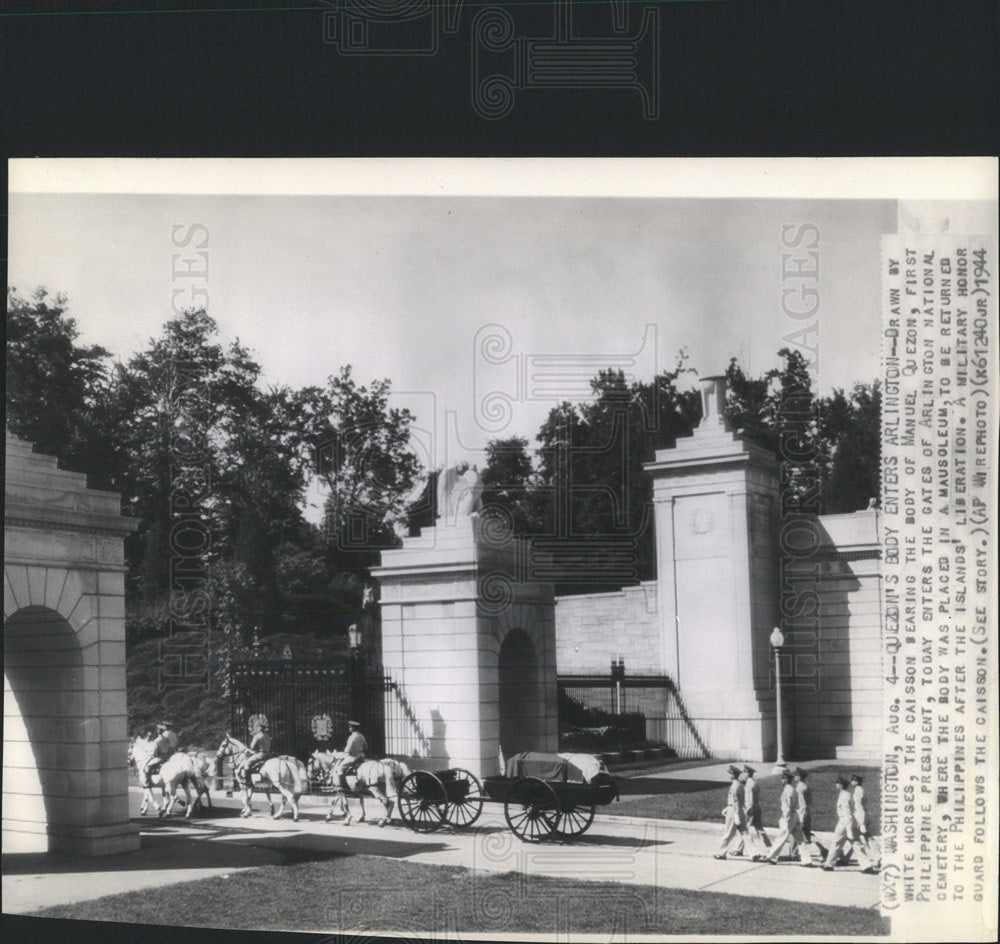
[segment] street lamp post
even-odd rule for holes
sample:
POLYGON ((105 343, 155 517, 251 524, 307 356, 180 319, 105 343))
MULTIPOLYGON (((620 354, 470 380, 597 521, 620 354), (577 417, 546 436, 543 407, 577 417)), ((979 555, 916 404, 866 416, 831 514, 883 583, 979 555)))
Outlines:
POLYGON ((776 723, 777 757, 774 772, 779 773, 786 769, 786 763, 783 754, 783 735, 781 681, 780 650, 786 640, 779 627, 775 626, 769 640, 774 652, 776 700, 776 723))
POLYGON ((622 715, 622 684, 625 674, 625 666, 624 661, 619 653, 618 659, 612 660, 611 667, 611 672, 612 678, 615 684, 615 692, 616 714, 622 715))

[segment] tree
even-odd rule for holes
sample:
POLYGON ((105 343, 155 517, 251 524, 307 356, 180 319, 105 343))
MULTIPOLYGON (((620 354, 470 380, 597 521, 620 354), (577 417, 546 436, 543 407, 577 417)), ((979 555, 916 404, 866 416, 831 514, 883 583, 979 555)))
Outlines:
POLYGON ((820 513, 822 490, 829 465, 829 447, 819 434, 819 402, 814 395, 808 363, 800 352, 783 347, 778 353, 784 365, 767 371, 762 377, 748 378, 733 357, 726 373, 728 390, 726 413, 731 427, 741 435, 773 453, 781 462, 782 505, 785 510, 806 513, 820 513))
POLYGON ((483 485, 482 502, 484 514, 501 514, 513 534, 534 534, 539 532, 541 524, 541 511, 537 499, 536 476, 528 449, 529 444, 527 438, 515 436, 505 439, 493 439, 486 446, 487 464, 481 476, 483 485))
POLYGON ((576 405, 565 402, 552 410, 538 434, 540 529, 546 549, 556 555, 567 578, 556 586, 559 592, 591 590, 654 577, 655 569, 651 482, 643 467, 659 450, 673 444, 677 436, 690 434, 696 413, 698 394, 677 390, 676 382, 687 370, 683 351, 674 370, 661 373, 650 382, 628 381, 620 370, 601 370, 592 381, 593 400, 576 405))
POLYGON ((726 413, 734 429, 772 451, 782 462, 782 499, 785 510, 819 514, 847 513, 866 508, 880 494, 880 421, 881 393, 878 383, 856 383, 849 394, 838 388, 827 398, 815 397, 808 364, 800 352, 782 349, 783 366, 769 371, 759 378, 747 378, 733 358, 726 373, 730 389, 726 413))
POLYGON ((824 504, 827 513, 847 513, 869 507, 869 502, 880 497, 881 403, 881 390, 878 381, 870 384, 856 383, 848 396, 843 389, 836 389, 832 396, 823 400, 821 411, 821 434, 831 446, 832 458, 824 504))
POLYGON ((211 584, 212 572, 238 580, 240 605, 246 622, 265 625, 277 620, 278 595, 274 573, 274 549, 302 525, 301 506, 310 473, 311 453, 305 446, 314 418, 309 393, 280 388, 261 389, 261 367, 237 340, 226 346, 219 342, 217 325, 204 310, 190 309, 166 323, 160 336, 150 341, 147 348, 116 366, 109 391, 109 411, 115 428, 113 465, 115 485, 124 493, 128 512, 141 520, 140 528, 130 541, 130 601, 152 614, 162 612, 162 600, 180 585, 211 584), (186 528, 186 536, 178 545, 178 528, 186 528))
POLYGON ((61 293, 51 298, 43 287, 36 288, 29 300, 19 295, 15 287, 7 288, 6 422, 12 433, 34 444, 38 451, 57 456, 63 469, 87 473, 89 482, 94 487, 109 488, 104 468, 102 449, 106 446, 98 434, 106 389, 108 352, 98 345, 78 345, 79 333, 74 319, 66 315, 67 297, 61 293))
POLYGON ((389 407, 390 382, 385 379, 359 386, 354 379, 349 365, 330 378, 325 392, 317 394, 318 413, 313 431, 317 471, 329 490, 324 515, 328 551, 341 567, 363 573, 381 548, 394 546, 398 541, 396 529, 405 527, 410 499, 420 476, 420 462, 410 448, 410 430, 413 418, 409 410, 389 407))

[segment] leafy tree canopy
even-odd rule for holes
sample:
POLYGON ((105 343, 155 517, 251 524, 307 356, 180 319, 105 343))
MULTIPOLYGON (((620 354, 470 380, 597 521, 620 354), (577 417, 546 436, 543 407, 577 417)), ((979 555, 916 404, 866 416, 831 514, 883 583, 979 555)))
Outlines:
MULTIPOLYGON (((520 437, 492 440, 487 449, 484 498, 485 508, 502 509, 517 533, 534 537, 536 546, 554 555, 559 593, 605 590, 656 576, 651 481, 644 468, 658 450, 672 446, 678 436, 688 436, 701 418, 699 394, 677 386, 689 371, 682 351, 674 370, 664 372, 650 382, 628 381, 621 370, 601 370, 592 380, 593 399, 582 403, 564 402, 553 408, 538 432, 535 456, 529 456, 527 440, 520 437)), ((850 395, 839 389, 826 399, 815 395, 807 361, 798 350, 780 349, 781 365, 757 377, 747 376, 734 357, 727 368, 727 419, 734 430, 776 455, 782 462, 783 492, 788 509, 810 513, 837 513, 864 509, 879 492, 879 384, 856 384, 850 395)))
POLYGON ((6 349, 7 423, 12 433, 33 443, 39 451, 59 457, 62 468, 89 474, 93 486, 108 487, 98 473, 101 467, 99 452, 106 445, 99 441, 97 415, 103 408, 103 392, 106 386, 109 353, 98 345, 78 345, 79 333, 74 319, 66 315, 67 298, 63 295, 50 296, 41 286, 28 298, 19 295, 15 287, 7 287, 7 344, 6 349))

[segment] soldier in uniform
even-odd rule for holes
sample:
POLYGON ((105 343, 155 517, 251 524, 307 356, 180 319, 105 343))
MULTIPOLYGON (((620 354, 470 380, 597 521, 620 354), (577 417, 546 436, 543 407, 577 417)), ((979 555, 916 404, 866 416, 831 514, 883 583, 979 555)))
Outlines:
MULTIPOLYGON (((725 818, 724 825, 724 830, 719 852, 714 855, 716 859, 727 859, 727 852, 735 839, 739 836, 741 847, 746 830, 746 820, 744 806, 744 790, 743 785, 740 781, 740 769, 731 764, 728 769, 731 778, 731 782, 727 800, 727 807, 722 811, 725 818)), ((740 854, 738 850, 734 850, 734 854, 740 854)))
POLYGON ((348 790, 346 778, 348 774, 353 772, 364 761, 367 748, 367 742, 360 730, 360 724, 355 720, 349 720, 348 725, 350 732, 344 750, 345 756, 338 761, 333 771, 342 789, 348 790))
POLYGON ((746 821, 746 832, 739 845, 731 854, 735 855, 742 854, 745 845, 756 859, 764 855, 771 843, 763 828, 762 813, 759 796, 759 788, 754 777, 756 771, 751 767, 745 764, 742 769, 741 778, 744 789, 744 806, 746 821))
POLYGON ((779 833, 769 854, 762 859, 770 864, 777 864, 778 858, 785 844, 790 843, 797 844, 801 867, 812 867, 813 865, 801 827, 798 812, 798 796, 793 782, 795 777, 791 771, 787 770, 782 774, 783 786, 781 797, 781 817, 779 823, 779 833))
POLYGON ((247 784, 251 783, 251 775, 271 756, 272 744, 272 739, 269 733, 269 723, 265 717, 258 722, 258 728, 248 748, 248 752, 233 776, 247 784))
POLYGON ((145 776, 145 782, 149 783, 149 778, 176 752, 178 741, 176 733, 172 729, 172 725, 166 721, 159 721, 156 726, 157 735, 153 752, 147 760, 144 766, 143 772, 145 776))
POLYGON ((832 871, 842 855, 848 853, 852 847, 862 871, 869 874, 874 872, 863 845, 859 841, 860 836, 854 817, 854 806, 849 781, 844 777, 840 777, 836 780, 838 791, 836 808, 837 822, 832 843, 826 860, 822 867, 826 871, 832 871))
POLYGON ((796 767, 794 771, 795 777, 795 786, 798 798, 800 823, 802 832, 806 840, 807 847, 814 848, 818 854, 820 863, 824 862, 827 855, 827 851, 820 842, 813 837, 811 826, 812 800, 810 787, 807 781, 807 772, 801 767, 796 767))
POLYGON ((881 862, 881 856, 877 841, 869 833, 867 813, 865 802, 865 794, 863 786, 863 777, 859 774, 855 773, 851 775, 853 811, 859 835, 859 841, 863 845, 874 869, 879 869, 881 862))

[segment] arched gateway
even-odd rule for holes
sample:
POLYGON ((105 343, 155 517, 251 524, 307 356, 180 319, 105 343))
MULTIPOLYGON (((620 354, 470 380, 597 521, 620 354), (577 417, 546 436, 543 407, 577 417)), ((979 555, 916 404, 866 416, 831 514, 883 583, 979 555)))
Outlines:
POLYGON ((383 664, 394 683, 386 709, 386 751, 406 758, 408 764, 430 768, 463 767, 478 776, 497 774, 499 749, 507 756, 520 750, 556 751, 558 734, 553 585, 532 577, 544 563, 529 545, 512 537, 500 519, 478 513, 478 478, 472 473, 447 475, 438 503, 441 512, 434 528, 424 528, 419 537, 404 539, 402 548, 382 552, 382 565, 372 572, 381 582, 383 664))
POLYGON ((58 470, 55 458, 33 453, 29 444, 7 433, 5 465, 3 820, 2 852, 55 851, 95 855, 138 849, 138 831, 128 822, 123 538, 137 523, 121 517, 118 493, 88 489, 84 475, 58 470))

